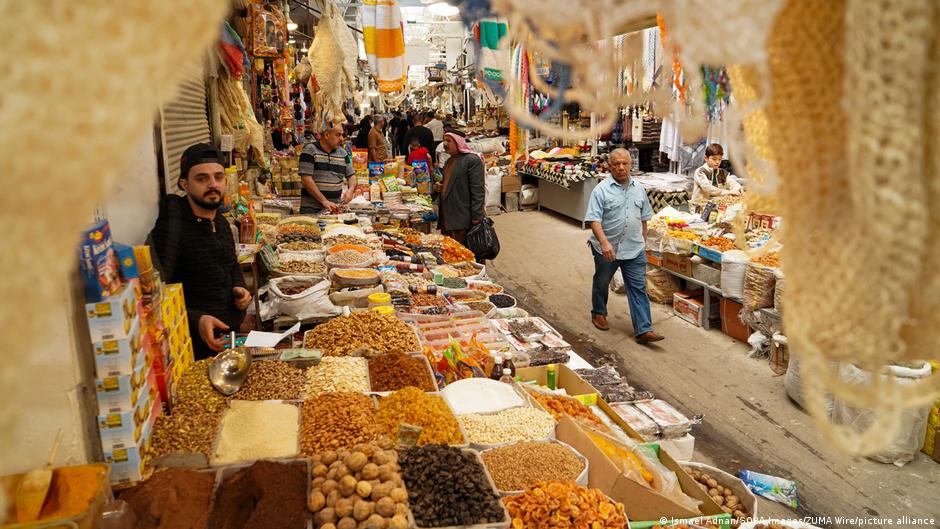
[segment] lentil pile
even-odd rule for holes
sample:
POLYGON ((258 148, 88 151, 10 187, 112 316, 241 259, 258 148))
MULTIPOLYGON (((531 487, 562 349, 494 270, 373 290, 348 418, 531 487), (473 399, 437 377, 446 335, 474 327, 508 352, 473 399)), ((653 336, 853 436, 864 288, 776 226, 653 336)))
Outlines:
POLYGON ((370 391, 369 376, 369 367, 365 358, 355 357, 323 357, 319 363, 307 369, 306 374, 307 379, 305 391, 305 395, 309 397, 329 392, 366 392, 370 391))
POLYGON ((344 235, 337 235, 326 237, 323 242, 328 246, 333 246, 347 244, 363 245, 367 242, 366 239, 356 236, 342 234, 344 235))
POLYGON ((420 427, 423 429, 416 443, 420 446, 432 444, 464 444, 464 439, 458 423, 443 398, 437 395, 430 395, 414 387, 407 387, 381 399, 376 417, 378 423, 391 438, 398 437, 399 426, 404 423, 420 427))
POLYGON ((368 362, 368 371, 373 391, 395 391, 408 387, 415 387, 423 391, 437 391, 436 385, 432 378, 424 359, 420 357, 411 356, 398 352, 384 354, 368 362))
POLYGON ((527 529, 537 527, 589 527, 593 529, 623 529, 627 522, 622 504, 612 502, 599 489, 582 487, 571 482, 545 481, 537 483, 529 488, 522 494, 505 499, 505 505, 512 519, 512 527, 527 529))
POLYGON ((163 415, 157 418, 153 428, 151 443, 153 457, 159 457, 174 453, 201 453, 207 455, 211 454, 223 413, 228 407, 228 398, 223 396, 214 389, 208 379, 208 369, 211 359, 204 359, 196 362, 185 371, 177 384, 178 398, 171 415, 163 415))
POLYGON ((481 456, 498 489, 502 491, 521 491, 539 482, 548 480, 571 481, 576 480, 585 467, 583 460, 572 450, 558 443, 546 442, 524 442, 484 451, 481 456))
POLYGON ((346 356, 355 351, 363 348, 376 350, 384 353, 393 352, 410 352, 420 350, 419 342, 413 330, 407 325, 392 315, 381 315, 372 311, 335 318, 320 325, 305 335, 304 347, 320 349, 324 356, 346 356))
POLYGON ((528 441, 548 438, 554 430, 555 422, 551 415, 541 410, 528 407, 514 407, 490 414, 466 414, 458 417, 459 421, 471 443, 482 445, 493 445, 521 441, 528 441))
POLYGON ((405 450, 401 453, 400 462, 403 478, 409 494, 409 501, 417 526, 426 528, 503 522, 506 517, 498 496, 493 490, 483 468, 474 453, 439 444, 405 450))
POLYGON ((307 462, 283 463, 259 461, 249 467, 243 468, 223 481, 219 486, 208 525, 209 529, 305 529, 309 516, 306 507, 307 479, 307 462))
POLYGON ((304 401, 301 407, 300 443, 302 455, 308 456, 324 451, 350 447, 360 443, 373 441, 381 431, 377 422, 371 398, 361 393, 343 392, 322 394, 304 401))
POLYGON ((491 294, 488 299, 493 304, 498 308, 507 308, 515 306, 516 303, 514 298, 508 295, 504 294, 491 294))
POLYGON ((230 410, 223 419, 217 448, 212 459, 213 465, 221 465, 241 461, 269 458, 292 457, 298 454, 298 421, 299 411, 296 405, 274 401, 237 401, 232 401, 230 410))
POLYGON ((262 360, 253 363, 246 381, 234 397, 240 400, 296 400, 300 398, 305 384, 305 378, 304 371, 277 360, 262 360))

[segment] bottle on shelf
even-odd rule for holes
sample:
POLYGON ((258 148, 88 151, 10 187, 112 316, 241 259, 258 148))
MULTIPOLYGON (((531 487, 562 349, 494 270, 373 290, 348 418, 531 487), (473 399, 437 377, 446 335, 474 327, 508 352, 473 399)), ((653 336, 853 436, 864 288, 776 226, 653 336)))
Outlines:
POLYGON ((514 380, 509 368, 504 368, 502 371, 502 375, 499 379, 499 381, 508 384, 512 384, 514 380))
POLYGON ((494 355, 494 364, 490 374, 490 378, 494 380, 498 380, 501 378, 503 367, 503 360, 501 355, 494 355))
POLYGON ((516 367, 513 362, 511 354, 503 357, 502 366, 503 369, 507 368, 511 370, 511 374, 514 378, 516 375, 516 367))
POLYGON ((555 364, 549 364, 547 367, 547 387, 551 390, 557 389, 556 372, 556 368, 555 364))

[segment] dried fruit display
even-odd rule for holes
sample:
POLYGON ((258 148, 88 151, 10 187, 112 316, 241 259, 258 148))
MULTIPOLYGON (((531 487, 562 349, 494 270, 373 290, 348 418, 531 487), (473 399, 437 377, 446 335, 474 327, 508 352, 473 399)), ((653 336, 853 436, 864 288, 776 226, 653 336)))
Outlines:
POLYGON ((424 357, 411 356, 398 352, 393 352, 382 355, 370 360, 368 364, 368 370, 373 391, 396 391, 410 386, 425 391, 433 392, 437 390, 436 384, 433 379, 424 357))
POLYGON ((778 252, 770 252, 766 254, 756 258, 751 261, 768 267, 775 268, 780 268, 780 258, 778 252))
POLYGON ((552 414, 556 421, 561 419, 562 416, 568 415, 575 419, 585 420, 604 431, 609 431, 608 427, 586 406, 576 399, 565 396, 548 394, 540 391, 529 390, 530 394, 550 413, 552 414))
POLYGON ((464 246, 450 237, 445 236, 443 240, 443 248, 442 257, 446 263, 452 263, 469 261, 473 261, 475 257, 474 253, 464 246))
POLYGON ((511 517, 513 529, 534 529, 544 527, 564 527, 600 529, 623 529, 627 523, 623 505, 610 500, 599 489, 582 487, 571 482, 551 481, 539 482, 527 489, 523 494, 506 498, 504 502, 511 517))
POLYGON ((390 437, 397 438, 401 424, 405 423, 423 428, 416 443, 420 446, 432 444, 441 444, 460 445, 466 443, 456 419, 444 400, 438 395, 430 395, 414 387, 407 387, 381 399, 376 416, 376 421, 390 437))
POLYGON ((733 240, 723 237, 711 237, 704 239, 700 245, 710 248, 716 249, 721 252, 731 251, 737 248, 733 240))

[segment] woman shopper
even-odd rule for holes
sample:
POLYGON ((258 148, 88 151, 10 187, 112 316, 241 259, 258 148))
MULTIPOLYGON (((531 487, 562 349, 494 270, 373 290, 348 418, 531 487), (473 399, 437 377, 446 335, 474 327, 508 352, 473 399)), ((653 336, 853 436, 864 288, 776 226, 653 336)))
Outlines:
POLYGON ((440 193, 439 208, 439 228, 443 234, 451 237, 461 244, 465 244, 467 231, 473 226, 483 221, 485 192, 484 187, 484 168, 480 156, 472 151, 463 137, 454 132, 449 132, 444 135, 445 150, 450 156, 443 168, 443 182, 434 184, 434 191, 440 193))

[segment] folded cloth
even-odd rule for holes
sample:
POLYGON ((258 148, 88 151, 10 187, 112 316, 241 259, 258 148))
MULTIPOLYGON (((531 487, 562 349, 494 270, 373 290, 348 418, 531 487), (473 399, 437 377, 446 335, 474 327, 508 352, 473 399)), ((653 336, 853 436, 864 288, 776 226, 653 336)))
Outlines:
POLYGON ((389 93, 403 90, 407 77, 407 67, 401 11, 397 0, 364 0, 361 12, 365 50, 381 93, 389 93))

